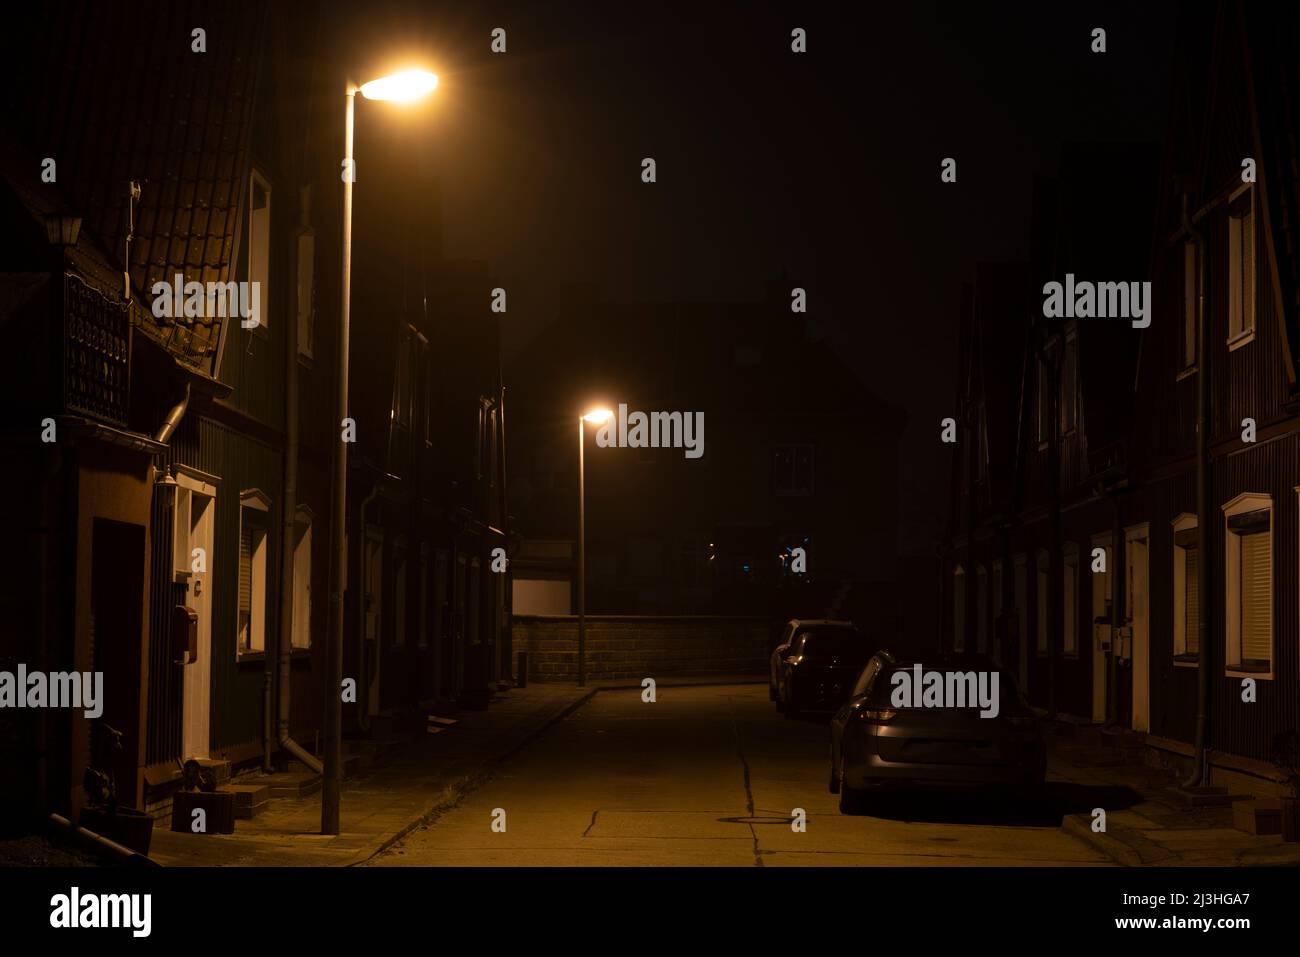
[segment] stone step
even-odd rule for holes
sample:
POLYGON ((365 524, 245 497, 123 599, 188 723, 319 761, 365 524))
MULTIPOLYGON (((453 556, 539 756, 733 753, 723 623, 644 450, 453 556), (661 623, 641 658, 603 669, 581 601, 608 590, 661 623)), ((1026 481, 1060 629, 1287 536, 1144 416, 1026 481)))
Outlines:
POLYGON ((1237 829, 1253 835, 1273 835, 1282 833, 1282 813, 1281 800, 1277 798, 1263 798, 1233 802, 1233 826, 1237 829))
POLYGON ((270 786, 264 783, 238 783, 229 785, 224 789, 234 793, 235 797, 235 819, 250 819, 257 816, 269 806, 272 797, 270 786))
POLYGON ((309 771, 288 771, 259 776, 257 782, 267 787, 271 798, 290 797, 295 798, 308 796, 319 791, 322 785, 322 776, 309 771))

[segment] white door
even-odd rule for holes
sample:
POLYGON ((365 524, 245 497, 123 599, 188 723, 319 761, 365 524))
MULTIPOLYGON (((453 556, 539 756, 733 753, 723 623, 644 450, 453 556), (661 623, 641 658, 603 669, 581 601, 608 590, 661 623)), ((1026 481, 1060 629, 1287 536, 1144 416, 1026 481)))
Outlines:
POLYGON ((1145 524, 1128 531, 1128 554, 1127 573, 1129 589, 1127 614, 1132 628, 1131 651, 1132 689, 1132 730, 1147 731, 1149 726, 1148 585, 1148 532, 1145 524))
POLYGON ((184 667, 183 690, 183 759, 208 757, 211 692, 211 584, 214 565, 213 540, 215 501, 213 496, 196 491, 180 491, 179 499, 188 501, 188 520, 182 513, 176 525, 178 531, 189 524, 191 567, 194 568, 194 549, 202 549, 204 571, 192 571, 188 579, 186 603, 197 611, 197 659, 184 667))

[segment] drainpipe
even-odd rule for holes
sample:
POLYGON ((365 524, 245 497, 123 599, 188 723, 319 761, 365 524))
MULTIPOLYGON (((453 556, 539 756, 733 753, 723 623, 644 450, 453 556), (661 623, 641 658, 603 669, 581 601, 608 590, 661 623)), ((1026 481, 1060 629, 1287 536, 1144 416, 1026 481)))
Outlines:
MULTIPOLYGON (((281 557, 281 576, 279 630, 278 729, 276 739, 280 747, 317 774, 324 774, 323 763, 293 740, 290 734, 291 670, 294 585, 294 545, 299 448, 298 337, 297 316, 288 316, 284 323, 286 330, 285 383, 286 394, 286 437, 284 490, 282 500, 281 557)), ((310 188, 300 190, 301 202, 301 226, 306 229, 310 221, 310 188)), ((267 703, 271 700, 272 666, 269 656, 266 661, 265 683, 267 703)), ((270 745, 268 732, 264 756, 264 768, 270 771, 270 745)), ((269 732, 270 712, 268 707, 266 724, 269 732)))
POLYGON ((1198 656, 1197 713, 1195 729, 1194 764, 1191 776, 1183 785, 1188 788, 1208 785, 1208 709, 1210 693, 1209 632, 1210 567, 1211 517, 1209 513, 1209 356, 1204 304, 1205 292, 1204 237, 1193 225, 1189 212, 1189 197, 1185 192, 1182 198, 1182 226, 1185 233, 1195 243, 1197 288, 1195 321, 1197 329, 1196 356, 1197 366, 1196 413, 1196 491, 1198 534, 1198 656))
POLYGON ((177 428, 187 409, 191 394, 191 384, 186 381, 183 397, 169 412, 164 421, 157 431, 154 436, 155 441, 163 444, 167 444, 177 428))

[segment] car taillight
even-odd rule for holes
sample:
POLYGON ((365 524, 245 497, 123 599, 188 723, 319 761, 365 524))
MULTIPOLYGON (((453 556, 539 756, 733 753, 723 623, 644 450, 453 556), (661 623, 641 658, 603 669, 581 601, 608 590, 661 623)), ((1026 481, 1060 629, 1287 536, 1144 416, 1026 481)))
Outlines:
POLYGON ((897 710, 875 710, 863 709, 858 712, 859 720, 886 721, 892 720, 897 714, 897 710))

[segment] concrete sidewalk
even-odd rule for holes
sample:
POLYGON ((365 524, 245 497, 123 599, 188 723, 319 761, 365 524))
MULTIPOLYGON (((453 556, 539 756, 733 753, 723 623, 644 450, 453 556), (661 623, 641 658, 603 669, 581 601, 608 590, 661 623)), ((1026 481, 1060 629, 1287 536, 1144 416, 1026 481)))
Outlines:
POLYGON ((1106 811, 1106 831, 1094 833, 1092 812, 1066 814, 1061 821, 1063 829, 1118 863, 1129 866, 1280 866, 1300 864, 1300 843, 1284 843, 1279 835, 1255 836, 1232 827, 1232 806, 1189 807, 1176 792, 1177 778, 1172 772, 1127 761, 1113 748, 1078 743, 1067 739, 1049 739, 1049 782, 1099 795, 1097 805, 1106 811))
MULTIPOLYGON (((537 683, 497 694, 487 711, 459 711, 456 726, 388 748, 381 763, 342 783, 340 835, 320 835, 320 793, 300 798, 278 798, 256 818, 237 821, 234 835, 196 835, 171 831, 163 821, 155 825, 149 856, 165 866, 349 866, 362 863, 439 815, 489 778, 496 765, 593 697, 601 689, 640 688, 640 681, 592 679, 585 689, 571 683, 537 683)), ((656 679, 659 687, 763 682, 766 678, 751 676, 668 676, 656 679)))

